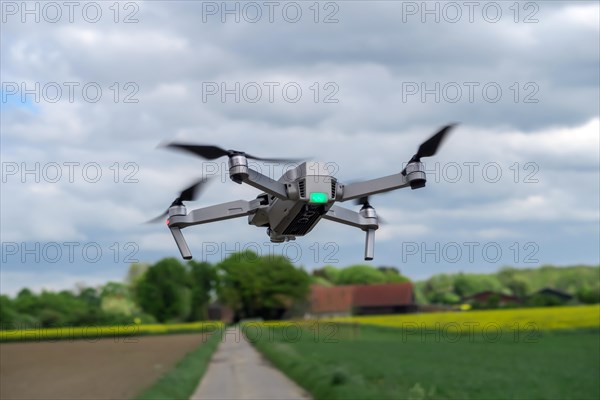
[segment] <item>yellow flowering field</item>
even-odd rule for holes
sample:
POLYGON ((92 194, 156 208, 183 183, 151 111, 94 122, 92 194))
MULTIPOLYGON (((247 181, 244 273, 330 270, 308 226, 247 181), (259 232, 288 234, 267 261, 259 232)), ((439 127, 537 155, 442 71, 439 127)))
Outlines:
POLYGON ((600 328, 600 305, 584 305, 580 306, 546 307, 540 308, 522 308, 495 310, 485 310, 454 312, 446 312, 411 314, 343 317, 330 318, 325 321, 345 323, 355 323, 398 328, 438 329, 442 327, 449 330, 463 330, 467 327, 476 330, 481 329, 486 326, 496 325, 504 329, 512 329, 516 326, 524 327, 529 325, 541 330, 554 330, 600 328))
POLYGON ((47 340, 74 339, 82 338, 89 339, 94 339, 115 337, 135 337, 143 335, 149 335, 175 333, 196 332, 215 332, 223 327, 223 323, 219 321, 211 321, 207 322, 201 322, 170 324, 152 324, 142 325, 133 323, 128 325, 106 326, 67 327, 26 329, 0 330, 0 342, 47 340))

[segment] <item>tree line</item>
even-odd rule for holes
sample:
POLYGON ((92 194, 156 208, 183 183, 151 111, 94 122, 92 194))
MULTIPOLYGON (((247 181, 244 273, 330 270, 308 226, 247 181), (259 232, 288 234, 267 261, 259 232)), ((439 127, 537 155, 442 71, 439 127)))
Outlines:
POLYGON ((600 302, 600 266, 578 266, 560 267, 549 265, 544 265, 537 268, 524 269, 509 267, 503 267, 498 272, 489 274, 458 273, 452 274, 437 274, 424 281, 417 282, 415 286, 415 294, 417 302, 421 304, 440 304, 451 305, 461 303, 463 298, 484 291, 488 291, 515 296, 524 300, 525 305, 537 306, 554 305, 557 300, 537 293, 540 289, 549 288, 559 290, 573 296, 573 302, 589 304, 600 302))
POLYGON ((218 264, 193 261, 183 263, 174 258, 165 258, 152 265, 136 263, 130 266, 125 282, 110 282, 100 287, 79 286, 75 291, 65 290, 59 292, 43 291, 37 294, 26 288, 21 290, 14 298, 4 295, 0 296, 0 323, 2 329, 40 327, 107 325, 138 323, 165 323, 209 320, 209 304, 216 300, 230 307, 236 318, 279 318, 298 301, 305 301, 312 278, 303 268, 294 266, 287 258, 280 256, 260 256, 250 251, 233 254, 218 264))
MULTIPOLYGON (((330 265, 308 272, 281 256, 260 256, 250 251, 233 254, 217 264, 193 261, 184 263, 174 258, 165 258, 151 265, 137 263, 130 266, 124 282, 109 282, 99 287, 78 286, 75 291, 65 290, 59 292, 43 291, 37 294, 25 288, 12 298, 5 295, 0 296, 0 323, 2 329, 30 327, 109 325, 137 323, 163 323, 210 320, 209 305, 215 302, 230 308, 236 319, 252 318, 275 319, 303 315, 309 306, 307 299, 311 284, 330 286, 341 285, 410 282, 396 267, 386 266, 352 265, 341 269, 330 265)), ((413 284, 417 304, 434 304, 451 305, 460 304, 464 297, 487 290, 525 298, 546 287, 562 290, 574 296, 577 303, 600 303, 600 266, 581 266, 565 267, 544 266, 534 269, 519 269, 507 267, 493 274, 439 274, 413 284)), ((533 305, 551 305, 542 303, 533 305)))

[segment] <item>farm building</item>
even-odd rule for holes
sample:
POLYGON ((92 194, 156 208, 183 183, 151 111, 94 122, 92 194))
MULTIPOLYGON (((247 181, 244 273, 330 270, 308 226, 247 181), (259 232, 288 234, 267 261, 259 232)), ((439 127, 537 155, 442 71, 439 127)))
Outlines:
POLYGON ((557 289, 551 288, 543 288, 535 293, 535 295, 539 295, 548 296, 555 298, 560 301, 565 302, 569 301, 573 299, 573 296, 568 293, 565 292, 557 289))
POLYGON ((413 287, 411 283, 404 283, 377 284, 367 285, 348 285, 329 287, 318 285, 311 286, 309 315, 326 317, 333 316, 403 313, 416 311, 416 307, 414 299, 413 287))
POLYGON ((492 291, 483 291, 470 296, 464 297, 462 301, 466 303, 473 303, 488 304, 491 302, 497 302, 497 306, 502 306, 512 304, 520 304, 521 300, 519 297, 492 291))

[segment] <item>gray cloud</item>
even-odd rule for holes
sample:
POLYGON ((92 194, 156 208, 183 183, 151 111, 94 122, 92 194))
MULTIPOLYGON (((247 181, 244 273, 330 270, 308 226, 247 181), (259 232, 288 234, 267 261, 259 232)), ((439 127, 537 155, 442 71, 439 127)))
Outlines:
MULTIPOLYGON (((21 182, 20 173, 2 183, 2 240, 20 242, 64 240, 138 242, 140 259, 151 259, 178 253, 168 234, 160 225, 147 226, 140 223, 165 209, 179 189, 206 170, 207 164, 188 156, 155 148, 160 141, 178 139, 217 144, 263 155, 306 156, 337 163, 336 176, 345 181, 386 175, 400 170, 421 141, 446 122, 463 123, 428 167, 433 170, 427 189, 384 194, 373 201, 390 225, 380 228, 376 262, 382 264, 403 264, 397 244, 408 240, 446 243, 452 240, 500 241, 506 248, 512 241, 540 243, 540 262, 598 262, 599 148, 598 140, 599 78, 598 4, 539 2, 538 23, 515 23, 506 2, 501 20, 492 24, 476 13, 474 22, 421 22, 418 15, 402 20, 402 2, 338 2, 337 24, 314 23, 310 3, 302 3, 303 18, 296 24, 277 17, 275 22, 221 23, 217 15, 202 21, 202 2, 143 2, 134 24, 113 23, 109 9, 100 22, 22 23, 15 17, 2 24, 2 81, 44 86, 49 82, 78 82, 73 103, 64 96, 57 103, 12 97, 2 103, 2 163, 26 164, 62 162, 99 163, 104 179, 93 184, 80 177, 73 182, 21 182), (234 87, 237 81, 241 88, 254 83, 263 89, 261 100, 251 103, 243 93, 238 104, 232 95, 206 94, 207 83, 234 87), (84 100, 80 87, 92 82, 102 88, 102 98, 96 103, 84 100), (279 89, 290 82, 302 89, 302 97, 295 103, 284 97, 279 89), (122 183, 128 161, 136 166, 138 183, 122 183), (486 85, 502 89, 502 97, 493 103, 481 90, 486 85), (499 167, 503 177, 495 183, 479 169, 499 167), (278 82, 273 103, 268 100, 267 82, 278 82), (479 162, 473 181, 467 180, 468 162, 479 162), (439 102, 432 93, 421 99, 422 88, 433 89, 439 83, 439 102), (462 177, 456 181, 449 175, 457 162, 462 177), (113 181, 113 163, 119 163, 120 182, 113 181), (533 170, 537 183, 523 181, 533 170), (475 89, 473 101, 469 100, 469 85, 475 89), (453 103, 458 86, 463 96, 453 103), (128 93, 137 103, 123 102, 128 93), (120 100, 114 101, 116 81, 120 100), (324 102, 326 94, 338 102, 324 102)), ((322 257, 309 257, 311 243, 337 243, 339 264, 361 262, 363 232, 325 222, 310 236, 297 241, 306 256, 298 262, 310 267, 328 262, 322 257)), ((189 230, 191 247, 200 252, 203 243, 266 243, 267 235, 240 220, 189 230)), ((490 270, 499 265, 485 261, 437 264, 412 257, 402 267, 416 277, 446 270, 490 270)), ((253 189, 216 179, 195 207, 257 195, 253 189)), ((26 275, 15 274, 16 270, 37 271, 34 264, 13 259, 1 267, 12 283, 2 291, 27 284, 26 275)), ((48 268, 95 282, 101 274, 94 267, 55 264, 48 268)), ((124 263, 102 265, 108 277, 122 272, 124 263)))

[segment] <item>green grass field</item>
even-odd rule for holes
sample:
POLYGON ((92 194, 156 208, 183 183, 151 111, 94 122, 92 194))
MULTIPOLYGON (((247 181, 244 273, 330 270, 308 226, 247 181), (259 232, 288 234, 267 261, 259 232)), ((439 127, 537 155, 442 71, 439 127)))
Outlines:
POLYGON ((573 331, 551 331, 523 332, 516 337, 513 332, 503 332, 502 337, 495 340, 491 332, 485 337, 481 332, 464 335, 445 335, 439 331, 409 332, 395 328, 360 325, 353 327, 346 325, 335 331, 329 327, 321 331, 326 334, 316 335, 314 329, 305 329, 299 339, 294 339, 297 331, 276 325, 268 328, 270 333, 261 335, 255 343, 256 347, 279 368, 319 399, 559 399, 600 399, 600 332, 596 329, 573 331))

